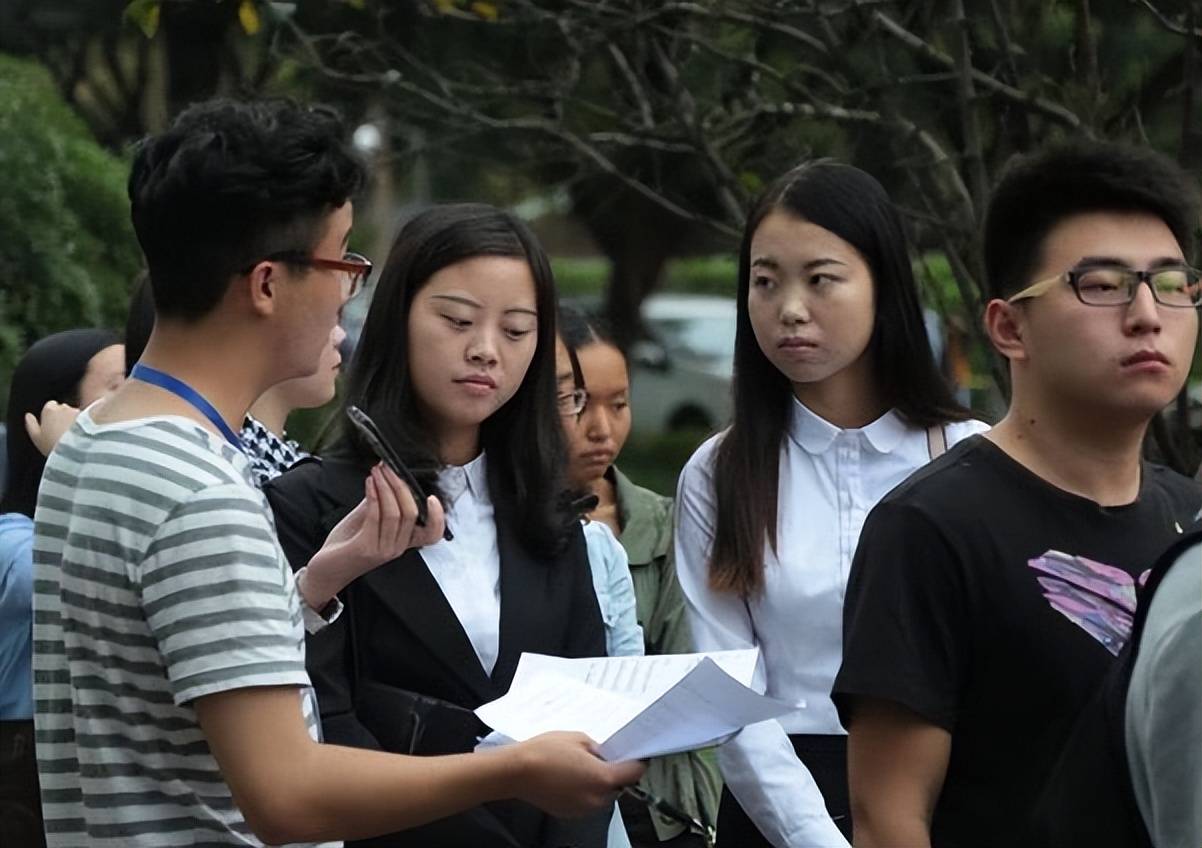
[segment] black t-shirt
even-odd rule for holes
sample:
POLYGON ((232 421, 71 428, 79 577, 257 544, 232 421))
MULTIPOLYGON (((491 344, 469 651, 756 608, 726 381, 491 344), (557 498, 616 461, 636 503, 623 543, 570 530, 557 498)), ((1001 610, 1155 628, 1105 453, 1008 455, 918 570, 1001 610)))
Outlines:
POLYGON ((1111 604, 1096 601, 1098 592, 1132 600, 1137 579, 1194 519, 1202 502, 1200 485, 1163 467, 1144 464, 1139 498, 1132 504, 1108 508, 1054 487, 1019 464, 986 438, 967 439, 891 492, 868 516, 855 554, 845 600, 843 661, 832 694, 846 727, 850 696, 869 696, 902 704, 953 735, 949 764, 932 823, 933 848, 1011 848, 1030 844, 1029 818, 1037 796, 1077 716, 1110 665, 1130 621, 1111 604))

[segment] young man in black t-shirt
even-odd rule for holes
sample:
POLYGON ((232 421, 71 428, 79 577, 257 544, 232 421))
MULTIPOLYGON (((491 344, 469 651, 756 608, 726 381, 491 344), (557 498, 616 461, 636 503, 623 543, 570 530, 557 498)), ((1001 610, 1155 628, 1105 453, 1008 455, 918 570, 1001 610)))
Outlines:
POLYGON ((849 735, 850 784, 856 848, 979 848, 1030 845, 1029 813, 1073 721, 1127 636, 1139 576, 1198 514, 1202 499, 1198 483, 1140 460, 1147 423, 1178 393, 1187 376, 1197 334, 1198 273, 1185 263, 1199 210, 1190 178, 1167 159, 1146 151, 1093 143, 1050 150, 1020 161, 1005 172, 990 202, 985 229, 986 269, 992 296, 984 318, 991 341, 1009 362, 1014 396, 1006 416, 991 432, 962 443, 888 495, 867 518, 852 567, 845 604, 843 663, 832 692, 849 735))

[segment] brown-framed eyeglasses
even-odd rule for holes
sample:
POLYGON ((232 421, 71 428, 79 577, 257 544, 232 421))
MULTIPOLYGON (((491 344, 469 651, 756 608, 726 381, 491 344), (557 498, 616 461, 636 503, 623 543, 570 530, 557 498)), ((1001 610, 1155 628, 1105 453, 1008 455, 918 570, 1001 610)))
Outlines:
MULTIPOLYGON (((373 263, 363 255, 353 252, 346 252, 341 259, 331 259, 309 255, 301 251, 282 251, 265 256, 261 261, 274 261, 314 268, 341 272, 345 277, 347 300, 353 298, 361 289, 373 270, 373 263)), ((253 269, 253 265, 243 272, 248 273, 253 269)))

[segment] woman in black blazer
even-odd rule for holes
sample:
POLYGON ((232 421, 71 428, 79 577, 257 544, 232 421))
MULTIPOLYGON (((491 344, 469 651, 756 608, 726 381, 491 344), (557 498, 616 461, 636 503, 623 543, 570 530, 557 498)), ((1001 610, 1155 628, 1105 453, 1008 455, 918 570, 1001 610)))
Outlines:
MULTIPOLYGON (((479 203, 438 206, 414 218, 399 234, 380 278, 350 373, 347 401, 367 410, 427 491, 442 500, 454 539, 409 552, 358 579, 343 592, 344 612, 336 622, 308 641, 308 666, 319 700, 325 742, 425 755, 470 751, 486 731, 471 710, 506 693, 523 650, 569 657, 604 656, 606 642, 577 513, 562 477, 565 452, 555 403, 555 288, 547 259, 528 228, 510 214, 479 203)), ((324 460, 307 460, 265 487, 285 552, 296 570, 308 562, 333 526, 364 498, 364 478, 377 459, 348 429, 324 460)), ((380 846, 598 846, 604 846, 608 812, 578 821, 557 820, 520 801, 489 804, 420 828, 358 844, 380 846)))

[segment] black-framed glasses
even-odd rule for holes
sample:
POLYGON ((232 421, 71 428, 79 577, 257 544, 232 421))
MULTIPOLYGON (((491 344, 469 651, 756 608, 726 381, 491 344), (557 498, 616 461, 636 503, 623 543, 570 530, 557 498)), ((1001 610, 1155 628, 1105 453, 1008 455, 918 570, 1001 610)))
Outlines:
POLYGON ((562 392, 557 395, 557 410, 562 417, 572 417, 580 415, 586 407, 588 400, 587 390, 580 388, 576 388, 569 392, 562 392))
POLYGON ((1078 267, 1053 277, 1035 283, 1007 299, 1009 303, 1041 296, 1058 284, 1067 282, 1083 304, 1094 306, 1125 306, 1133 301, 1141 284, 1147 284, 1157 304, 1173 308, 1196 308, 1202 301, 1201 271, 1184 264, 1163 266, 1147 270, 1139 270, 1116 264, 1098 264, 1078 267))
MULTIPOLYGON (((275 261, 325 270, 339 271, 343 274, 346 287, 346 300, 352 299, 361 289, 373 271, 373 263, 363 255, 353 252, 346 252, 341 259, 332 259, 314 256, 298 250, 275 252, 258 261, 275 261)), ((247 274, 254 268, 253 264, 242 272, 247 274)))

